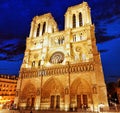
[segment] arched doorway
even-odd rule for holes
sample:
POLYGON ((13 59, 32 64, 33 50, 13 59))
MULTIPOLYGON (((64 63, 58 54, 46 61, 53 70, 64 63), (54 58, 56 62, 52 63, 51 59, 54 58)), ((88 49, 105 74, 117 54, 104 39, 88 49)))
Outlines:
POLYGON ((45 108, 45 106, 51 109, 60 109, 60 104, 63 103, 64 93, 64 89, 61 83, 58 79, 54 78, 51 78, 47 80, 43 86, 42 91, 42 98, 41 102, 42 106, 40 106, 45 108), (43 102, 44 104, 45 105, 42 104, 43 102))
POLYGON ((92 93, 91 95, 91 89, 89 83, 87 81, 83 79, 78 78, 74 80, 71 86, 70 92, 71 96, 70 94, 71 100, 71 106, 75 106, 76 107, 79 109, 84 109, 88 108, 90 100, 91 101, 92 101, 91 97, 92 93))
POLYGON ((20 103, 21 106, 19 107, 25 107, 23 108, 29 109, 34 108, 35 99, 36 95, 36 89, 34 85, 30 83, 26 85, 25 85, 21 93, 20 97, 20 101, 21 105, 20 103))

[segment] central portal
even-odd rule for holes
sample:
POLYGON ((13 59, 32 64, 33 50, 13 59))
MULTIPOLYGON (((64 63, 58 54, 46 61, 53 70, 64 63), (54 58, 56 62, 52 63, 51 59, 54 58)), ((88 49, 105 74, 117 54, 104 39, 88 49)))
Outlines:
POLYGON ((60 107, 60 96, 58 95, 51 95, 51 99, 50 106, 51 109, 59 109, 60 107))

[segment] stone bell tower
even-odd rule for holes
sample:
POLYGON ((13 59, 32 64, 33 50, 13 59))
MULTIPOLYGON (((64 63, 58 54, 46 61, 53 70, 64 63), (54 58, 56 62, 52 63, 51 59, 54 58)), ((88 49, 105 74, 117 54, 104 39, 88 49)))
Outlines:
POLYGON ((44 110, 42 109, 49 110, 47 109, 53 110, 57 109, 58 110, 64 110, 69 111, 67 110, 73 109, 82 110, 84 107, 92 111, 96 111, 99 110, 99 105, 104 104, 104 109, 107 109, 108 107, 106 88, 100 57, 100 55, 97 49, 96 44, 95 34, 94 30, 95 28, 91 21, 90 9, 86 1, 82 3, 68 8, 65 14, 65 28, 63 31, 59 31, 56 23, 54 19, 50 13, 39 16, 34 17, 31 24, 31 28, 29 37, 27 37, 26 42, 26 48, 22 65, 20 71, 15 101, 14 103, 19 107, 26 109, 30 109, 32 108, 39 109, 44 110))

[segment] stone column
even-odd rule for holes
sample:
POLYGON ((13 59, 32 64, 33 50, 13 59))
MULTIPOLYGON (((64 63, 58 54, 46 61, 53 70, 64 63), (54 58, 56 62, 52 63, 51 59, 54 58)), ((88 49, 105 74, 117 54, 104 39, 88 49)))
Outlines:
POLYGON ((70 20, 69 16, 69 12, 68 11, 65 15, 65 29, 69 28, 70 26, 69 27, 70 23, 69 25, 70 20))
POLYGON ((88 6, 87 11, 87 23, 92 24, 90 11, 90 8, 88 6))
POLYGON ((65 105, 64 107, 66 112, 67 111, 70 109, 70 100, 69 89, 67 88, 65 88, 65 104, 64 102, 65 105))
POLYGON ((45 33, 48 32, 48 21, 44 22, 46 23, 45 29, 45 33))
POLYGON ((38 25, 36 24, 35 23, 34 28, 33 37, 36 37, 37 29, 38 25))
POLYGON ((75 16, 76 14, 76 27, 79 27, 79 12, 76 12, 75 16))
POLYGON ((42 22, 40 25, 40 36, 42 36, 43 24, 42 22))
POLYGON ((22 81, 21 78, 19 78, 17 84, 16 93, 14 101, 14 103, 16 106, 17 109, 19 107, 19 103, 20 99, 19 101, 20 97, 20 92, 21 94, 20 90, 21 92, 21 85, 22 81))
POLYGON ((87 17, 86 14, 87 16, 85 9, 84 7, 81 13, 82 15, 82 19, 83 27, 86 23, 86 19, 87 17))
POLYGON ((35 99, 35 110, 41 109, 40 108, 40 95, 37 95, 35 99))
POLYGON ((73 20, 72 16, 73 18, 72 14, 73 15, 70 11, 69 16, 70 14, 69 19, 69 23, 68 21, 69 28, 72 28, 73 24, 73 20))
POLYGON ((39 28, 40 26, 39 31, 39 35, 40 37, 40 32, 41 24, 39 23, 40 24, 39 28))
POLYGON ((66 79, 67 80, 66 84, 65 93, 65 111, 66 111, 70 110, 71 106, 71 98, 70 85, 71 84, 70 79, 70 66, 69 61, 67 62, 68 68, 68 75, 66 79))
POLYGON ((99 94, 92 94, 92 99, 93 103, 92 101, 93 107, 93 111, 97 111, 98 109, 99 102, 98 95, 99 94))
POLYGON ((34 24, 35 24, 33 20, 31 23, 31 27, 29 37, 33 37, 34 29, 34 24))

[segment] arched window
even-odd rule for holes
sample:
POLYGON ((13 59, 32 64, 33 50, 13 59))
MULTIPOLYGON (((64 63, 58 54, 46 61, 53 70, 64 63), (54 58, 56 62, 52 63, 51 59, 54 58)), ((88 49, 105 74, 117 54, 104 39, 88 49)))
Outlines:
POLYGON ((60 37, 58 40, 58 44, 60 45, 60 37))
POLYGON ((76 35, 73 35, 73 42, 76 42, 76 35))
POLYGON ((80 38, 81 41, 82 39, 82 35, 81 34, 79 38, 80 38))
POLYGON ((61 40, 61 44, 64 44, 64 37, 62 37, 61 40))
POLYGON ((46 22, 44 22, 43 26, 42 35, 45 33, 46 26, 46 22))
POLYGON ((82 39, 82 34, 81 32, 79 36, 81 37, 79 37, 81 41, 82 39))
POLYGON ((64 44, 64 37, 60 37, 59 39, 58 37, 58 43, 59 45, 64 44))
POLYGON ((32 62, 32 67, 35 67, 35 61, 32 62))
POLYGON ((76 26, 76 17, 74 13, 73 15, 73 19, 72 17, 73 21, 73 28, 77 27, 76 26))
POLYGON ((79 16, 79 26, 82 26, 83 25, 82 20, 82 15, 80 11, 79 16))
POLYGON ((39 68, 41 64, 41 60, 39 60, 38 65, 39 68))
POLYGON ((37 36, 38 37, 39 36, 40 28, 40 24, 39 22, 37 29, 36 37, 37 36))
POLYGON ((52 28, 52 33, 54 33, 54 28, 52 28))

